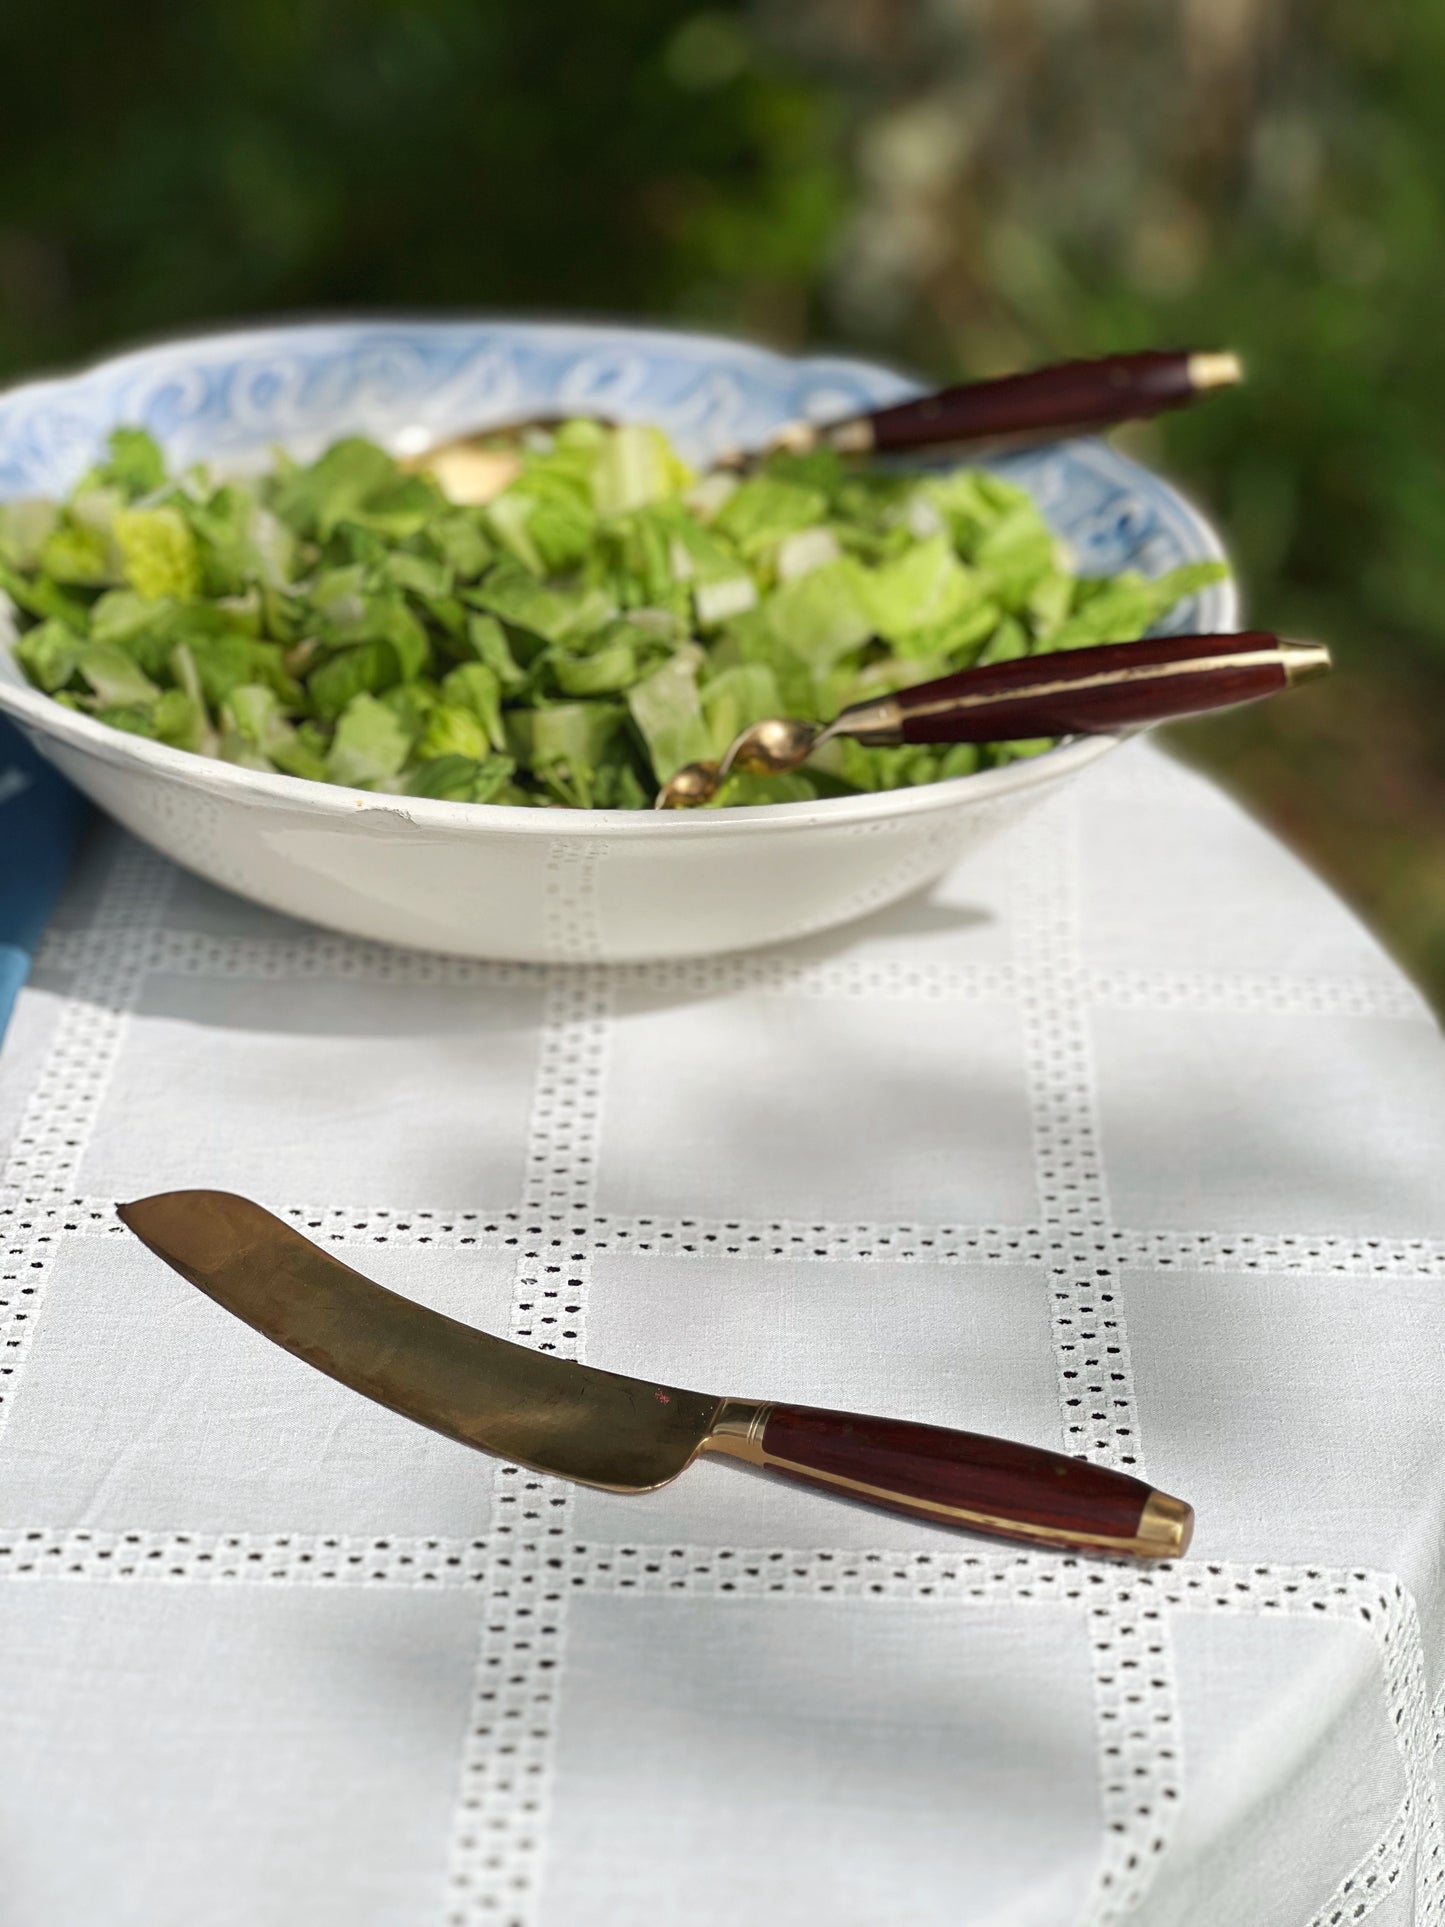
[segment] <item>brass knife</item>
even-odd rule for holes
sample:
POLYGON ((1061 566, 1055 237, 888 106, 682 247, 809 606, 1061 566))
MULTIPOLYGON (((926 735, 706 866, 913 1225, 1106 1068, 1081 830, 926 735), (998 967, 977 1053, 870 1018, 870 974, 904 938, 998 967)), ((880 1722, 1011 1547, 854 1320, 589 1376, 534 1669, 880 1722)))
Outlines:
POLYGON ((120 1218, 152 1251, 208 1296, 274 1343, 365 1396, 460 1443, 536 1471, 619 1493, 641 1493, 671 1482, 702 1452, 720 1453, 811 1486, 929 1521, 1056 1548, 1169 1559, 1185 1551, 1194 1520, 1190 1506, 1118 1471, 1035 1447, 918 1423, 704 1394, 549 1356, 461 1323, 378 1286, 248 1199, 218 1191, 189 1189, 119 1205, 120 1218))

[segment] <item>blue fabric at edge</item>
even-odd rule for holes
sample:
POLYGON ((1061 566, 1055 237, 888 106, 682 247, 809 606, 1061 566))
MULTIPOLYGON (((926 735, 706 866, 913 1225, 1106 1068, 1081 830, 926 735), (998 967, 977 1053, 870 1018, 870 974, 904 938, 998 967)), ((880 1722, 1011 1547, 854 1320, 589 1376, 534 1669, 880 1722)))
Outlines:
POLYGON ((0 719, 0 1043, 17 995, 27 975, 33 953, 66 875, 89 805, 29 745, 11 725, 0 719))

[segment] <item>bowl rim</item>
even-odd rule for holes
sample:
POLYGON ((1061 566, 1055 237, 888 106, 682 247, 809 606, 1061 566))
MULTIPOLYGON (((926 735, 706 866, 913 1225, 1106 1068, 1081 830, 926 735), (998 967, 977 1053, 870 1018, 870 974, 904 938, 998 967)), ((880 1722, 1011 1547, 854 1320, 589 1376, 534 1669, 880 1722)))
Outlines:
MULTIPOLYGON (((719 835, 731 827, 782 830, 819 823, 845 824, 938 811, 1044 785, 1092 763, 1141 731, 1071 738, 1034 757, 943 781, 848 796, 694 811, 627 810, 480 804, 361 790, 281 773, 256 771, 128 734, 64 706, 27 683, 0 634, 0 714, 113 767, 154 775, 217 798, 233 797, 354 822, 378 815, 425 830, 575 838, 719 835)), ((46 400, 107 372, 123 372, 192 347, 251 349, 286 335, 391 327, 430 330, 486 325, 513 328, 534 334, 593 332, 693 349, 701 358, 716 351, 804 368, 862 367, 918 390, 917 381, 883 365, 848 356, 785 353, 751 341, 712 333, 592 319, 532 318, 494 313, 388 313, 279 319, 263 326, 187 331, 0 389, 0 409, 46 400)), ((1191 531, 1200 559, 1228 561, 1220 535, 1196 503, 1170 480, 1090 438, 1068 438, 1059 444, 1090 466, 1123 461, 1169 493, 1176 511, 1191 531)), ((1223 602, 1221 631, 1239 627, 1238 588, 1232 574, 1215 586, 1223 602)))

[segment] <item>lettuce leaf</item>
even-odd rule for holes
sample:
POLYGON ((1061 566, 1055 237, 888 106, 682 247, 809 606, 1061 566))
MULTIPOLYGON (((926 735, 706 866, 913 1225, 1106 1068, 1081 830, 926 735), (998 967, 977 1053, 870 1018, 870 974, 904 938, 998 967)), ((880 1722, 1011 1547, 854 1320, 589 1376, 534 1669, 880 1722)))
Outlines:
POLYGON ((946 537, 940 534, 916 543, 895 560, 859 574, 864 606, 870 617, 873 630, 887 642, 898 644, 919 633, 940 630, 986 600, 985 589, 978 575, 961 564, 946 537))
POLYGON ((113 644, 91 640, 83 643, 79 651, 77 665, 81 677, 91 690, 100 705, 143 706, 150 704, 159 696, 160 690, 127 652, 113 644))
POLYGON ((352 787, 383 787, 402 770, 411 748, 411 737, 389 707, 364 692, 353 697, 339 716, 327 759, 329 780, 352 787))
POLYGON ((530 768, 554 798, 573 807, 592 807, 600 765, 610 752, 625 715, 621 706, 601 702, 575 702, 507 712, 509 747, 516 761, 530 768))
POLYGON ((68 624, 55 618, 46 618, 21 635, 14 646, 15 657, 32 681, 46 693, 54 693, 69 684, 79 666, 82 652, 86 646, 84 637, 68 624))
POLYGON ((39 570, 42 545, 61 519, 61 511, 55 503, 41 499, 21 499, 0 504, 0 561, 16 569, 39 570))
POLYGON ((164 506, 154 509, 128 508, 117 513, 112 527, 118 549, 125 581, 144 597, 154 599, 170 595, 184 600, 199 595, 202 585, 201 559, 195 536, 178 508, 164 506))
POLYGON ((158 491, 166 481, 165 461, 161 449, 151 435, 142 428, 122 425, 111 431, 107 444, 107 457, 97 471, 101 481, 116 485, 129 500, 158 491))
POLYGON ((479 803, 498 801, 527 801, 520 793, 509 795, 516 766, 509 758, 497 754, 476 758, 459 753, 443 755, 423 763, 407 780, 406 793, 410 795, 479 803))
POLYGON ((715 673, 701 689, 700 697, 707 738, 706 756, 718 760, 737 735, 751 724, 785 713, 775 671, 764 663, 742 663, 715 673))
POLYGON ((675 453, 662 430, 646 424, 625 424, 608 437, 599 452, 591 473, 591 491, 597 515, 611 518, 684 491, 695 477, 675 453))
POLYGON ((840 658, 858 648, 872 636, 876 627, 872 601, 872 585, 866 572, 850 558, 844 558, 781 585, 767 598, 764 610, 769 631, 780 647, 805 660, 817 671, 830 669, 840 658))
POLYGON ((494 670, 482 663, 467 663, 451 671, 442 681, 440 693, 443 704, 466 711, 478 722, 489 748, 500 751, 506 747, 506 734, 503 719, 500 681, 494 670))
POLYGON ((423 476, 405 474, 385 451, 361 437, 349 437, 332 445, 315 463, 286 471, 271 500, 276 515, 297 534, 326 540, 345 522, 396 541, 418 533, 445 502, 433 482, 423 476))
POLYGON ((698 671, 704 659, 702 650, 692 643, 676 651, 667 661, 628 691, 627 701, 630 714, 645 744, 655 778, 659 784, 685 764, 708 756, 711 742, 698 687, 698 671))
POLYGON ((1052 639, 1054 648, 1069 649, 1109 642, 1136 639, 1172 610, 1177 603, 1200 588, 1222 578, 1226 572, 1222 564, 1205 562, 1185 565, 1151 580, 1129 570, 1111 579, 1082 579, 1075 584, 1074 608, 1056 630, 1052 639))
POLYGON ((774 471, 744 481, 731 495, 715 517, 712 526, 716 532, 729 538, 744 557, 750 557, 781 543, 785 538, 822 522, 828 507, 827 497, 821 491, 778 478, 774 471))

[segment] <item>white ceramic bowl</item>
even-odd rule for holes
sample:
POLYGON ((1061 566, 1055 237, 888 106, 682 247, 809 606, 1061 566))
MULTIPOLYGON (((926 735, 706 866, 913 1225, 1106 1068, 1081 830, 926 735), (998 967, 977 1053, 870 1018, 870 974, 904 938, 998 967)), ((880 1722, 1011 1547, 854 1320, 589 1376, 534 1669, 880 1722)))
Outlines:
MULTIPOLYGON (((114 731, 35 692, 0 645, 0 707, 71 781, 127 828, 198 874, 276 909, 362 937, 467 956, 546 961, 630 961, 754 947, 824 929, 886 904, 944 872, 961 853, 1012 822, 1053 785, 1109 752, 1114 738, 1077 740, 1029 761, 935 785, 883 794, 714 812, 545 811, 379 795, 240 769, 114 731)), ((0 497, 63 492, 118 422, 143 422, 181 463, 201 459, 234 470, 261 466, 276 443, 309 457, 340 434, 361 432, 403 452, 445 432, 564 409, 659 421, 695 460, 800 414, 821 418, 902 398, 914 385, 883 369, 835 359, 791 359, 733 342, 626 328, 486 321, 316 323, 170 342, 0 396, 0 497)), ((1090 574, 1134 566, 1149 572, 1223 554, 1213 530, 1170 487, 1102 444, 1071 441, 996 464, 1030 490, 1090 574)), ((1175 630, 1228 630, 1238 625, 1232 584, 1213 585, 1173 615, 1175 630)))

